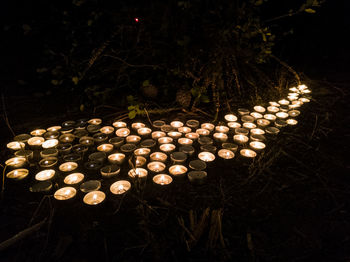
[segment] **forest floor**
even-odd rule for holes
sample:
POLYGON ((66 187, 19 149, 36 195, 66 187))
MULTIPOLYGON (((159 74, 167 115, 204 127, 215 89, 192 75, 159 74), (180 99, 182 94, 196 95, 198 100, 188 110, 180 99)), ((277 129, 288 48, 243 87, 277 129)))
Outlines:
MULTIPOLYGON (((306 83, 312 91, 312 101, 304 107, 297 126, 284 129, 275 140, 269 142, 265 151, 252 164, 243 162, 237 159, 229 163, 217 162, 208 168, 208 178, 205 184, 198 186, 190 184, 187 180, 175 182, 171 187, 161 190, 150 183, 140 192, 134 191, 122 198, 112 198, 100 207, 92 209, 82 205, 81 200, 65 204, 55 202, 52 197, 38 195, 29 192, 27 184, 6 182, 0 212, 0 242, 5 241, 21 231, 43 221, 42 226, 1 252, 1 261, 90 261, 94 259, 101 261, 333 261, 350 261, 350 177, 348 156, 349 118, 350 79, 348 75, 333 75, 325 79, 307 79, 306 83)), ((61 123, 65 120, 81 118, 80 114, 69 110, 69 106, 65 100, 66 95, 21 95, 4 96, 7 117, 12 129, 17 133, 25 133, 37 127, 61 123)), ((1 122, 1 141, 3 148, 13 138, 5 122, 1 122)), ((1 154, 1 164, 8 158, 4 149, 1 154)), ((170 120, 175 115, 164 115, 170 120)))

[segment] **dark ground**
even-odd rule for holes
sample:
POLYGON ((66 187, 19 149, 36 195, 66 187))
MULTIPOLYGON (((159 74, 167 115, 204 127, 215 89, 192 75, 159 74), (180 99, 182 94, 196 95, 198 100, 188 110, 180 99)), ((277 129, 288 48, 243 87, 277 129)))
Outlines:
MULTIPOLYGON (((65 207, 55 204, 53 210, 46 199, 39 211, 35 213, 42 197, 28 193, 25 185, 8 183, 1 203, 0 230, 0 242, 49 216, 49 223, 26 238, 2 252, 0 261, 89 261, 96 257, 99 261, 215 261, 226 259, 230 261, 350 261, 350 187, 348 155, 349 124, 349 90, 350 76, 347 63, 349 52, 344 40, 341 27, 333 31, 330 25, 327 32, 334 37, 334 41, 321 44, 319 40, 324 37, 319 34, 312 35, 305 39, 307 32, 302 38, 304 43, 296 41, 293 52, 305 51, 301 55, 288 59, 296 68, 304 73, 304 80, 313 92, 313 101, 302 109, 302 114, 298 125, 282 132, 276 141, 272 141, 258 162, 250 167, 237 160, 228 168, 219 163, 209 169, 209 178, 205 185, 196 187, 186 182, 176 184, 167 191, 160 191, 151 185, 147 185, 142 202, 134 192, 123 199, 117 213, 113 214, 118 208, 120 200, 116 199, 109 201, 99 210, 87 210, 78 200, 65 207), (189 226, 189 211, 193 210, 200 216, 207 206, 212 210, 223 208, 222 231, 227 248, 217 245, 212 249, 207 248, 208 227, 191 252, 187 252, 184 242, 184 236, 188 237, 179 225, 177 218, 182 217, 189 226)), ((7 80, 4 95, 6 108, 2 108, 2 114, 6 114, 13 130, 17 133, 27 132, 37 127, 46 127, 70 119, 78 119, 82 115, 69 105, 77 100, 69 94, 34 92, 26 87, 11 86, 7 80)), ((12 136, 5 122, 1 121, 1 142, 3 149, 12 136)), ((1 160, 7 159, 6 151, 1 151, 1 160)))

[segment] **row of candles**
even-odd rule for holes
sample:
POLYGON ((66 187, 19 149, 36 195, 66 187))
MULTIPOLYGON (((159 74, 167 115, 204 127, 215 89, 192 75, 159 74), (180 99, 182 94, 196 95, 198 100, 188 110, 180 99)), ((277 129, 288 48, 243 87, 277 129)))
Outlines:
POLYGON ((37 129, 27 134, 22 134, 15 137, 13 141, 7 144, 7 148, 14 152, 14 156, 5 162, 6 166, 11 169, 6 175, 8 179, 21 180, 29 176, 29 170, 23 167, 29 164, 32 166, 39 165, 39 171, 35 174, 34 179, 41 182, 53 180, 63 176, 64 187, 60 188, 53 194, 57 200, 67 200, 73 198, 77 193, 77 189, 84 193, 83 202, 90 205, 95 205, 103 202, 106 197, 105 193, 100 190, 101 181, 92 179, 85 181, 92 174, 99 173, 104 181, 117 176, 121 173, 124 161, 129 158, 133 160, 127 175, 128 179, 115 181, 110 186, 110 193, 117 195, 121 195, 131 190, 131 182, 137 179, 146 180, 149 174, 153 175, 152 180, 156 185, 165 186, 171 184, 173 179, 187 176, 191 182, 202 183, 207 176, 206 167, 216 159, 216 154, 223 161, 230 161, 235 158, 238 148, 240 157, 244 159, 254 159, 260 151, 265 149, 266 136, 276 136, 282 127, 299 123, 296 119, 300 115, 299 107, 311 100, 308 94, 312 92, 304 85, 290 88, 287 99, 282 99, 277 102, 269 102, 267 107, 256 105, 253 112, 243 108, 238 109, 238 115, 230 113, 224 116, 225 121, 216 126, 211 123, 201 123, 193 119, 183 122, 176 120, 168 124, 161 120, 154 121, 151 128, 140 122, 132 123, 130 129, 125 121, 114 121, 111 126, 102 126, 102 119, 94 118, 89 120, 67 121, 60 126, 53 126, 46 129, 37 129), (194 153, 199 146, 198 154, 194 153), (107 160, 109 165, 103 165, 107 160))

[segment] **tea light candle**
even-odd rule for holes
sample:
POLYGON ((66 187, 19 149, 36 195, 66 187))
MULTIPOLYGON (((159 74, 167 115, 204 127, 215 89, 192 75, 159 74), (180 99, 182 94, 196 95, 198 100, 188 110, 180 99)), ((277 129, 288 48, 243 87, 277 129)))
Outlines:
POLYGON ((269 106, 268 108, 267 106, 267 111, 270 113, 275 113, 279 112, 280 108, 279 110, 279 107, 273 106, 269 106))
POLYGON ((256 134, 261 135, 265 134, 265 131, 263 129, 257 128, 253 128, 255 129, 251 129, 250 132, 252 134, 256 134))
POLYGON ((79 143, 85 146, 89 146, 89 147, 94 145, 94 141, 93 137, 85 136, 83 138, 82 136, 79 140, 79 143))
POLYGON ((210 131, 211 132, 214 130, 215 126, 214 124, 208 123, 205 123, 201 124, 201 129, 206 129, 210 131))
POLYGON ((87 146, 80 144, 76 144, 78 145, 74 145, 72 148, 72 151, 79 154, 83 154, 87 152, 88 150, 88 146, 87 146))
POLYGON ((174 128, 170 125, 166 125, 166 124, 162 126, 161 127, 161 131, 166 132, 170 132, 174 130, 174 128))
POLYGON ((112 143, 115 148, 119 148, 124 142, 124 138, 120 137, 112 137, 114 138, 109 139, 109 142, 111 145, 112 143))
POLYGON ((56 139, 59 137, 60 133, 57 131, 50 131, 48 132, 47 132, 44 134, 44 138, 48 140, 51 139, 56 139))
POLYGON ((97 144, 101 144, 106 142, 108 138, 108 135, 103 133, 97 133, 93 135, 94 142, 97 144))
POLYGON ((156 142, 156 141, 152 139, 147 139, 143 141, 142 141, 140 145, 140 147, 142 147, 152 149, 154 146, 155 148, 156 142))
POLYGON ((155 176, 154 176, 152 180, 153 180, 154 183, 162 186, 164 185, 168 185, 172 183, 173 179, 172 180, 171 176, 164 174, 160 174, 155 176))
POLYGON ((298 99, 299 97, 299 95, 294 93, 291 93, 287 96, 288 100, 293 101, 298 99))
POLYGON ((43 158, 50 157, 56 157, 58 154, 58 150, 55 148, 50 148, 48 149, 44 149, 44 150, 40 152, 40 156, 43 158))
POLYGON ((253 116, 249 115, 244 115, 241 117, 241 121, 244 123, 249 122, 254 122, 255 118, 253 116))
POLYGON ((176 147, 174 144, 170 144, 171 143, 167 144, 161 144, 159 148, 162 151, 169 154, 170 153, 174 151, 176 147))
POLYGON ((167 158, 167 155, 165 153, 159 152, 155 152, 150 155, 150 159, 151 161, 166 162, 167 158))
POLYGON ((241 126, 241 124, 237 122, 228 122, 227 124, 230 129, 234 129, 242 127, 241 126))
POLYGON ((110 126, 105 126, 101 128, 100 131, 102 133, 108 135, 112 135, 114 131, 114 127, 110 126))
POLYGON ((191 132, 193 130, 189 127, 183 126, 178 128, 178 132, 181 132, 182 134, 186 134, 191 132))
POLYGON ((206 162, 203 161, 199 159, 195 159, 197 160, 193 160, 189 162, 189 167, 194 170, 200 171, 206 169, 207 166, 206 162))
POLYGON ((162 145, 163 144, 169 144, 173 142, 173 138, 169 137, 160 137, 162 138, 158 138, 158 144, 162 145))
POLYGON ((42 148, 47 149, 54 148, 58 145, 59 141, 56 139, 49 139, 45 141, 42 144, 42 148))
POLYGON ((235 134, 240 135, 247 135, 249 134, 249 130, 245 128, 236 128, 234 132, 235 134))
POLYGON ((33 136, 42 136, 45 132, 46 134, 46 130, 44 129, 36 129, 32 131, 29 133, 33 136))
POLYGON ((207 175, 207 172, 203 171, 190 171, 188 174, 188 178, 191 183, 194 184, 203 184, 206 179, 207 175))
POLYGON ((108 178, 113 177, 119 174, 120 172, 120 167, 117 165, 107 165, 100 169, 100 172, 103 178, 108 178))
POLYGON ((240 116, 247 115, 251 112, 247 109, 245 108, 240 108, 237 110, 240 116))
POLYGON ((186 122, 186 126, 187 126, 191 128, 198 128, 200 123, 198 122, 200 121, 193 119, 188 120, 186 122))
POLYGON ((76 162, 81 161, 82 158, 80 157, 82 156, 76 153, 71 153, 73 154, 68 154, 63 157, 63 161, 66 162, 76 162))
POLYGON ((187 170, 187 168, 185 166, 181 165, 173 165, 169 167, 169 173, 175 177, 182 177, 186 174, 187 170))
POLYGON ((132 123, 131 128, 136 131, 141 128, 144 128, 145 126, 145 124, 140 122, 135 122, 137 123, 132 123))
POLYGON ((148 157, 151 151, 149 148, 139 148, 135 150, 134 149, 134 154, 135 156, 139 156, 148 157))
POLYGON ((31 136, 28 134, 22 134, 18 135, 14 137, 14 141, 19 142, 20 142, 24 143, 28 141, 29 138, 30 140, 31 136))
POLYGON ((93 191, 86 194, 83 199, 83 202, 88 205, 97 205, 103 202, 104 201, 106 196, 104 192, 100 191, 93 191))
MULTIPOLYGON (((64 134, 69 133, 70 133, 74 130, 74 126, 69 127, 67 126, 68 127, 63 127, 60 129, 60 133, 64 134)), ((87 129, 89 132, 88 128, 87 129)))
POLYGON ((257 112, 253 112, 249 114, 256 119, 260 119, 264 117, 263 116, 261 113, 257 112))
POLYGON ((112 125, 116 128, 125 128, 127 125, 125 122, 121 121, 114 121, 112 125))
POLYGON ((21 157, 26 159, 29 160, 33 159, 34 153, 32 150, 19 150, 17 151, 13 154, 17 157, 21 157))
POLYGON ((224 133, 215 133, 214 132, 213 137, 216 142, 226 142, 228 140, 228 136, 224 133))
POLYGON ((171 152, 170 158, 173 164, 177 164, 184 163, 186 161, 187 157, 187 155, 185 153, 181 152, 173 152, 172 154, 171 152))
POLYGON ((249 144, 252 149, 256 151, 260 151, 264 149, 265 149, 266 146, 265 143, 257 141, 252 141, 254 142, 250 142, 249 144))
POLYGON ((151 133, 151 135, 152 139, 153 139, 157 140, 158 138, 165 137, 166 135, 166 133, 162 131, 155 131, 151 133))
POLYGON ((100 151, 99 152, 95 152, 89 155, 88 158, 91 161, 97 161, 103 163, 105 160, 107 156, 108 155, 104 152, 100 151))
POLYGON ((195 151, 194 147, 189 145, 182 145, 181 147, 180 145, 179 151, 184 153, 189 156, 191 156, 195 151))
POLYGON ((60 144, 56 146, 56 148, 61 155, 68 154, 71 152, 72 146, 73 145, 69 144, 65 143, 67 144, 60 144))
POLYGON ((46 129, 48 132, 53 132, 58 131, 63 127, 59 126, 52 126, 46 129))
POLYGON ((254 106, 254 110, 259 113, 264 113, 266 111, 265 107, 258 105, 256 106, 254 106))
POLYGON ((125 154, 121 153, 116 153, 109 155, 108 158, 109 163, 114 164, 120 165, 124 162, 125 158, 125 154))
POLYGON ((121 195, 125 193, 130 190, 131 186, 131 183, 129 181, 125 180, 121 180, 114 182, 110 187, 110 192, 113 194, 117 195, 121 195))
POLYGON ((294 92, 298 93, 299 91, 300 90, 296 87, 292 87, 288 89, 292 92, 294 92))
POLYGON ((181 137, 182 135, 182 133, 181 132, 173 131, 172 132, 168 132, 167 135, 172 138, 175 139, 177 139, 181 137))
POLYGON ((292 110, 288 112, 288 115, 291 117, 296 117, 300 115, 300 111, 298 110, 292 110))
POLYGON ((139 128, 137 131, 138 135, 143 136, 141 137, 146 137, 150 135, 152 131, 150 128, 144 127, 143 128, 139 128))
POLYGON ((90 180, 85 182, 80 185, 80 190, 85 193, 91 192, 99 190, 101 186, 101 182, 98 180, 90 180))
MULTIPOLYGON (((119 137, 126 137, 130 134, 130 130, 127 128, 120 128, 116 130, 116 135, 119 137)), ((140 135, 139 131, 138 129, 138 132, 140 135)))
POLYGON ((281 105, 289 105, 290 101, 289 101, 285 99, 282 99, 277 102, 281 105))
POLYGON ((111 144, 103 144, 97 147, 97 149, 98 151, 107 153, 107 154, 111 152, 114 148, 115 147, 111 144))
POLYGON ((229 150, 233 152, 236 152, 238 148, 238 145, 237 144, 229 143, 223 143, 222 146, 223 149, 225 149, 229 150))
POLYGON ((275 121, 275 126, 279 128, 280 128, 284 127, 288 125, 286 120, 278 119, 275 121))
POLYGON ((94 118, 87 121, 89 122, 86 123, 93 125, 100 125, 102 123, 102 119, 98 118, 94 118))
POLYGON ((280 118, 281 119, 287 119, 289 116, 289 114, 285 112, 278 112, 277 114, 276 112, 276 117, 280 118))
POLYGON ((59 166, 59 170, 63 172, 71 172, 77 169, 78 165, 76 162, 66 162, 64 163, 59 166))
POLYGON ((33 137, 29 139, 28 140, 27 142, 29 146, 34 147, 40 147, 45 140, 43 137, 33 137))
POLYGON ((200 128, 201 129, 197 129, 196 132, 199 136, 207 136, 211 133, 210 132, 208 129, 200 128))
POLYGON ((128 175, 129 177, 134 178, 138 178, 145 179, 147 177, 148 173, 148 171, 146 169, 142 168, 137 168, 129 170, 128 175))
POLYGON ((52 167, 51 168, 55 166, 56 165, 58 161, 57 157, 48 157, 41 159, 39 162, 40 167, 44 168, 48 168, 52 167))
POLYGON ((136 145, 135 144, 131 144, 127 143, 129 144, 125 144, 121 146, 120 147, 121 152, 125 153, 126 154, 133 152, 136 148, 136 145))
POLYGON ((148 171, 149 170, 154 173, 158 173, 164 171, 166 167, 166 165, 162 162, 154 161, 147 164, 148 171))
POLYGON ((240 155, 246 158, 255 158, 257 155, 258 154, 254 151, 250 149, 241 149, 240 151, 240 155))
POLYGON ((243 122, 243 127, 249 129, 251 129, 256 128, 256 124, 249 122, 245 122, 244 124, 243 122))
POLYGON ((241 135, 234 135, 233 138, 234 142, 236 142, 236 143, 241 145, 247 143, 249 139, 246 135, 239 134, 241 135))
POLYGON ((220 126, 216 126, 215 129, 216 132, 221 133, 225 133, 225 134, 229 132, 229 127, 221 125, 220 126))
POLYGON ((292 125, 292 126, 297 124, 299 122, 297 120, 293 119, 289 118, 291 119, 287 119, 287 121, 286 121, 288 125, 292 125))
POLYGON ((84 174, 80 173, 73 173, 69 175, 68 175, 65 177, 63 182, 66 184, 70 185, 74 185, 78 184, 83 181, 84 177, 84 174))
POLYGON ((18 168, 23 167, 26 163, 26 158, 24 157, 15 157, 8 159, 5 163, 5 165, 13 168, 18 168))
POLYGON ((215 160, 215 155, 213 153, 209 152, 201 152, 198 154, 198 158, 203 161, 206 162, 211 162, 215 160))
POLYGON ((270 106, 280 107, 280 104, 274 101, 270 102, 269 101, 270 106))
POLYGON ((17 169, 13 170, 7 173, 6 176, 7 178, 15 180, 21 180, 27 177, 29 173, 28 169, 17 169))
POLYGON ((191 145, 193 144, 193 140, 192 140, 188 138, 179 138, 178 141, 179 144, 182 145, 191 145))
POLYGON ((225 120, 229 122, 234 122, 238 120, 238 118, 233 114, 226 114, 224 117, 225 120))
POLYGON ((39 181, 43 181, 52 179, 55 175, 56 171, 52 169, 46 169, 48 170, 43 170, 39 172, 35 175, 35 179, 39 181))
POLYGON ((63 121, 62 126, 63 128, 67 127, 71 127, 75 126, 76 122, 73 120, 69 120, 64 122, 63 121))
POLYGON ((141 156, 137 156, 133 159, 135 159, 135 167, 143 167, 146 163, 147 161, 145 157, 141 156))
POLYGON ((200 148, 201 151, 210 152, 214 154, 216 153, 217 148, 216 146, 207 144, 208 145, 201 145, 200 148))
POLYGON ((226 160, 233 159, 235 155, 234 152, 230 151, 232 150, 224 149, 220 149, 218 152, 218 156, 221 158, 226 160))
POLYGON ((304 103, 306 103, 310 102, 310 99, 303 97, 299 98, 298 101, 300 101, 304 103))
POLYGON ((7 148, 12 150, 14 151, 18 150, 23 149, 25 148, 25 144, 22 142, 12 141, 14 142, 11 142, 7 144, 7 148))
POLYGON ((157 130, 161 129, 161 127, 165 125, 165 122, 162 120, 154 120, 152 124, 154 128, 159 129, 157 130))
POLYGON ((170 124, 172 127, 176 129, 183 126, 184 125, 183 122, 179 121, 172 121, 170 124))
POLYGON ((265 114, 264 117, 266 120, 272 121, 276 120, 277 117, 275 115, 271 114, 265 114))
POLYGON ((252 134, 250 137, 251 141, 257 141, 262 142, 266 140, 265 136, 264 135, 256 134, 252 134))
POLYGON ((60 136, 58 140, 62 143, 72 143, 74 141, 75 137, 73 134, 67 133, 69 134, 64 134, 60 136))
POLYGON ((213 144, 213 139, 209 137, 201 137, 198 139, 198 143, 201 145, 213 144))
POLYGON ((185 134, 185 138, 187 138, 193 140, 197 140, 199 138, 199 134, 192 132, 185 134))
POLYGON ((73 198, 76 194, 76 189, 72 187, 65 187, 58 189, 54 194, 54 198, 57 200, 67 200, 73 198))
POLYGON ((268 127, 266 126, 270 125, 271 122, 269 120, 265 119, 258 119, 257 121, 257 125, 260 127, 268 127))
POLYGON ((274 127, 267 127, 265 130, 267 134, 272 135, 277 135, 280 131, 278 128, 274 127))

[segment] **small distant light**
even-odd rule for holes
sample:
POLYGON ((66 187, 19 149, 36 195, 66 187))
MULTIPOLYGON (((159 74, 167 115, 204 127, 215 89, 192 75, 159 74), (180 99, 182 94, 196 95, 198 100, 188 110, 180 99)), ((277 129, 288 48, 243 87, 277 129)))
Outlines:
POLYGON ((134 18, 134 20, 137 24, 139 22, 139 18, 135 17, 137 18, 134 18))

